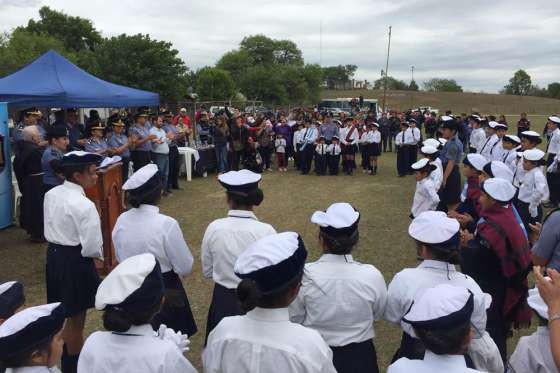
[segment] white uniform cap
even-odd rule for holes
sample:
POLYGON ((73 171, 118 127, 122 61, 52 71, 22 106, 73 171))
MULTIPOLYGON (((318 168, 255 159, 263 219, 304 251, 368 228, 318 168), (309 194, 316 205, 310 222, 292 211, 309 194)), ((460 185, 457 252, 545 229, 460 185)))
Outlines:
POLYGON ((556 116, 551 116, 547 118, 549 119, 548 120, 552 122, 558 124, 556 125, 560 125, 560 117, 556 116))
POLYGON ((254 124, 255 122, 255 118, 251 116, 250 115, 247 119, 247 122, 251 124, 254 124))
POLYGON ((537 137, 539 138, 541 137, 539 133, 535 132, 537 131, 527 130, 529 131, 524 131, 520 134, 523 136, 533 137, 537 137))
MULTIPOLYGON (((548 312, 548 307, 539 293, 538 288, 529 289, 527 301, 529 306, 541 317, 547 320, 549 319, 548 312)), ((545 277, 546 280, 550 281, 551 278, 545 277)))
POLYGON ((447 284, 442 284, 428 289, 418 294, 410 310, 403 318, 403 321, 408 323, 415 327, 430 329, 434 328, 441 329, 448 329, 469 322, 471 316, 474 308, 474 300, 473 295, 467 288, 455 286, 447 284))
POLYGON ((144 166, 134 173, 125 183, 122 187, 123 190, 133 190, 138 188, 142 186, 148 182, 158 171, 157 165, 151 163, 144 166))
POLYGON ((521 142, 519 137, 515 135, 510 135, 508 134, 504 136, 505 138, 509 139, 518 144, 521 142))
POLYGON ((488 126, 493 129, 506 128, 507 130, 507 126, 504 125, 498 122, 494 121, 489 121, 488 126))
POLYGON ((423 146, 421 149, 421 153, 429 155, 434 154, 438 152, 438 149, 432 146, 423 146))
POLYGON ((354 209, 349 203, 335 203, 330 205, 326 212, 322 211, 315 211, 311 217, 311 222, 322 227, 331 227, 337 229, 346 228, 350 227, 356 223, 360 216, 359 212, 354 209))
POLYGON ((503 203, 507 203, 511 201, 514 197, 516 193, 516 189, 511 182, 500 178, 491 178, 484 181, 481 185, 483 191, 487 194, 493 199, 499 202, 503 203))
POLYGON ((438 140, 433 138, 430 138, 423 141, 423 146, 431 146, 435 148, 438 148, 441 144, 438 140))
POLYGON ((442 146, 446 144, 448 140, 444 138, 439 138, 438 140, 442 146))
POLYGON ((118 266, 114 268, 101 283, 98 288, 95 300, 95 307, 99 310, 104 310, 108 305, 119 306, 123 308, 133 309, 139 305, 143 308, 153 305, 155 302, 160 301, 164 290, 162 277, 160 267, 153 254, 147 253, 130 257, 121 262, 118 266))
POLYGON ((418 241, 429 244, 437 244, 446 242, 459 232, 460 226, 459 222, 455 219, 449 218, 444 212, 438 211, 425 211, 417 216, 411 223, 409 226, 408 232, 411 237, 418 241))
POLYGON ((491 173, 490 175, 495 178, 503 179, 511 183, 513 180, 513 173, 509 167, 500 161, 493 161, 484 166, 484 171, 488 173, 488 168, 491 173))
POLYGON ((240 187, 252 184, 256 184, 261 180, 262 176, 259 174, 246 169, 238 171, 230 171, 223 174, 218 177, 219 182, 226 187, 240 187))
POLYGON ((488 163, 486 158, 480 154, 474 153, 471 153, 467 154, 466 158, 469 164, 474 168, 479 171, 483 171, 484 166, 488 163))
POLYGON ((187 111, 186 108, 182 108, 181 107, 180 112, 186 112, 187 111))
POLYGON ((429 164, 430 160, 426 158, 423 158, 411 165, 411 168, 414 170, 419 170, 424 168, 429 164))
POLYGON ((442 121, 449 121, 454 120, 454 118, 450 116, 445 115, 441 117, 442 121))
POLYGON ((530 161, 539 161, 543 159, 545 155, 545 154, 542 150, 535 148, 533 149, 525 150, 523 153, 523 158, 530 161))

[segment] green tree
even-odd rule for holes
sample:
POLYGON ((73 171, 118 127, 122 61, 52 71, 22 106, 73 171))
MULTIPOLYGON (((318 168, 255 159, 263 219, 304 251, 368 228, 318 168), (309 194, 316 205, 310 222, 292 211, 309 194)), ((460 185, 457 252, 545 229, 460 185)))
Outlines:
POLYGON ((315 103, 319 102, 321 93, 321 85, 324 79, 323 70, 318 64, 309 64, 304 66, 303 71, 303 76, 307 83, 308 88, 307 99, 308 103, 315 103))
POLYGON ((21 29, 15 29, 11 35, 5 34, 0 38, 0 78, 14 72, 25 66, 49 50, 53 49, 70 60, 75 63, 78 57, 75 54, 66 50, 62 41, 47 35, 30 33, 21 29))
POLYGON ((273 71, 269 68, 262 66, 255 66, 248 69, 239 83, 241 90, 246 97, 250 99, 260 100, 273 103, 284 103, 288 102, 288 93, 281 76, 277 71, 273 71))
POLYGON ((413 80, 412 79, 408 87, 408 90, 414 91, 418 91, 419 89, 419 85, 418 87, 417 83, 413 80))
POLYGON ((62 12, 51 10, 48 6, 44 6, 39 10, 40 20, 36 21, 32 19, 28 21, 27 27, 22 27, 26 31, 38 34, 49 35, 63 42, 65 48, 70 51, 79 52, 85 49, 92 51, 102 42, 102 38, 100 34, 94 27, 90 20, 79 17, 69 16, 62 12))
MULTIPOLYGON (((406 90, 408 89, 408 85, 403 81, 395 78, 391 76, 387 76, 387 89, 392 90, 406 90)), ((377 79, 374 83, 374 89, 379 90, 384 89, 384 78, 379 78, 381 79, 377 79)))
POLYGON ((227 71, 212 67, 204 67, 197 72, 195 86, 196 92, 202 100, 209 100, 216 101, 220 100, 225 101, 230 99, 235 95, 236 91, 235 83, 227 71))
POLYGON ((248 52, 244 50, 234 50, 226 53, 219 60, 216 65, 217 68, 228 71, 231 76, 235 82, 239 82, 244 74, 253 64, 253 60, 248 52))
POLYGON ((328 89, 335 89, 337 84, 342 84, 350 82, 355 73, 357 69, 357 65, 340 65, 336 66, 332 66, 323 68, 324 81, 328 89))
POLYGON ((423 83, 425 90, 429 92, 463 92, 462 87, 453 79, 449 79, 433 78, 423 83))
POLYGON ((164 101, 174 101, 182 99, 186 95, 188 80, 188 69, 179 56, 177 50, 172 48, 172 43, 151 39, 149 35, 136 34, 131 36, 123 34, 106 40, 96 49, 97 69, 95 73, 101 78, 116 83, 159 93, 164 101))
POLYGON ((556 98, 560 99, 560 82, 555 82, 548 84, 548 85, 547 89, 549 97, 556 98))
POLYGON ((254 64, 259 65, 271 65, 274 61, 275 41, 267 36, 260 34, 256 35, 250 36, 244 38, 240 44, 240 50, 248 53, 251 57, 254 64))
POLYGON ((301 52, 295 43, 289 40, 275 40, 274 43, 274 63, 279 64, 293 66, 304 66, 304 61, 301 52))
POLYGON ((506 94, 515 95, 529 95, 532 85, 531 78, 527 72, 521 69, 516 71, 513 77, 509 79, 509 84, 503 87, 506 94))

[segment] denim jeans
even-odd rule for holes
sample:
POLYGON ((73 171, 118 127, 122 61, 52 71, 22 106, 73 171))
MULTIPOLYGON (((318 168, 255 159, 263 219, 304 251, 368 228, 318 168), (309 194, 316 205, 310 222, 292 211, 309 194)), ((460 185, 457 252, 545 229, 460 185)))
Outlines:
POLYGON ((226 172, 228 165, 228 156, 227 145, 225 144, 221 144, 219 145, 215 145, 215 150, 217 163, 218 171, 219 173, 223 173, 226 172))
POLYGON ((152 159, 153 163, 157 165, 158 169, 162 176, 162 184, 164 191, 169 191, 168 186, 169 164, 169 154, 156 153, 152 152, 152 159))

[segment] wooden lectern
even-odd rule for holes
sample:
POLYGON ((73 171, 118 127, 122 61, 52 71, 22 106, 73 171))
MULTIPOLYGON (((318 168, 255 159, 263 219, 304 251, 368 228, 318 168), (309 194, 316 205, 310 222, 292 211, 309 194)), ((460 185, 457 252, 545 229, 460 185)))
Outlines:
POLYGON ((100 215, 103 240, 103 253, 104 261, 96 260, 96 267, 100 275, 107 275, 117 264, 115 253, 112 241, 112 231, 117 219, 123 210, 122 195, 122 163, 119 162, 97 171, 98 178, 96 186, 86 190, 86 196, 94 202, 100 215))

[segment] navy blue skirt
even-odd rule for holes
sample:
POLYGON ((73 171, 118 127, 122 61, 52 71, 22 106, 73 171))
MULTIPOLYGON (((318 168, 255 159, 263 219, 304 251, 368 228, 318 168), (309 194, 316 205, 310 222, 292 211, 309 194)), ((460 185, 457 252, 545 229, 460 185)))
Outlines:
POLYGON ((178 275, 172 271, 163 273, 163 277, 165 289, 165 300, 160 312, 154 316, 151 324, 154 330, 158 330, 159 326, 163 324, 177 332, 178 331, 191 337, 197 332, 197 328, 186 292, 178 275))
POLYGON ((240 315, 244 314, 239 305, 236 293, 236 289, 229 289, 221 285, 216 283, 214 288, 212 300, 208 313, 206 331, 205 346, 210 333, 224 317, 240 315))
POLYGON ((81 255, 81 245, 75 246, 67 246, 49 243, 47 252, 46 271, 47 299, 47 303, 60 302, 65 306, 66 317, 72 317, 95 306, 95 297, 100 281, 94 262, 92 258, 86 258, 81 255))
POLYGON ((357 372, 372 373, 378 373, 379 371, 376 352, 372 339, 357 343, 353 343, 343 346, 331 346, 331 350, 333 351, 333 363, 338 373, 353 373, 357 372))

